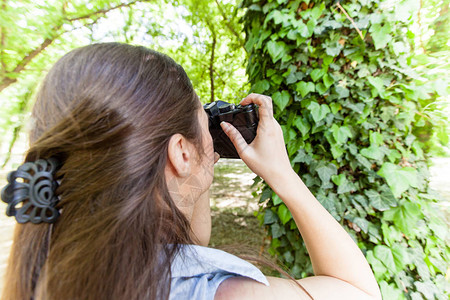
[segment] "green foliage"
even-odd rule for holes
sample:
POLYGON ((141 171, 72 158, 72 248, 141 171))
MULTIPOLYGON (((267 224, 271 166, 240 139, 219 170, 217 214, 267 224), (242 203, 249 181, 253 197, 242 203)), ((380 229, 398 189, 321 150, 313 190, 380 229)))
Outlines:
MULTIPOLYGON (((449 248, 446 243, 447 227, 435 203, 439 200, 428 187, 427 158, 448 142, 447 119, 440 114, 439 101, 448 95, 449 78, 444 73, 448 68, 435 68, 438 64, 431 53, 421 54, 421 47, 415 46, 419 39, 410 28, 417 20, 418 2, 405 0, 392 5, 387 1, 347 1, 340 3, 350 17, 348 18, 333 1, 278 1, 245 0, 243 6, 248 9, 244 19, 247 36, 245 46, 249 56, 247 71, 254 92, 271 95, 274 102, 274 113, 283 130, 286 146, 293 167, 321 203, 341 224, 357 242, 372 267, 381 289, 384 299, 448 299, 448 283, 445 279, 449 257, 449 248), (364 39, 358 33, 349 18, 354 22, 364 39)), ((293 276, 302 277, 312 275, 312 267, 294 221, 279 197, 265 185, 260 201, 266 204, 259 217, 271 236, 271 253, 277 255, 290 269, 293 276)))

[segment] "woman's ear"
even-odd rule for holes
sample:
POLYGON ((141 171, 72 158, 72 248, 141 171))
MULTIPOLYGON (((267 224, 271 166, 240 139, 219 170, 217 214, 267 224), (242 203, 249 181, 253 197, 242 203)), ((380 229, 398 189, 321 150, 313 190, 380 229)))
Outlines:
POLYGON ((189 142, 183 135, 179 134, 175 134, 169 139, 168 152, 168 156, 167 167, 171 167, 172 171, 176 177, 187 177, 191 172, 191 161, 192 159, 191 150, 189 146, 189 142))

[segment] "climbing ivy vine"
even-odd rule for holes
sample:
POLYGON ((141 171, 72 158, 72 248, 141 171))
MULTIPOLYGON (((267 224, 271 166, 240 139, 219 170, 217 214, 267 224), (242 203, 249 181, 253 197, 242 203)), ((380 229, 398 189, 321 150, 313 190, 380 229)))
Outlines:
MULTIPOLYGON (((413 29, 422 10, 422 23, 424 14, 421 1, 388 1, 370 0, 354 1, 246 0, 242 4, 247 10, 244 20, 246 35, 245 47, 249 55, 247 70, 253 92, 267 94, 273 98, 275 117, 281 125, 292 166, 321 203, 343 226, 357 243, 371 265, 381 289, 384 299, 448 299, 448 283, 445 278, 449 259, 449 248, 446 244, 447 226, 442 215, 435 205, 439 198, 429 187, 427 160, 431 152, 448 143, 447 119, 439 111, 440 99, 449 95, 448 78, 440 73, 427 72, 432 66, 429 56, 418 41, 423 42, 413 29)), ((288 266, 294 277, 304 277, 312 274, 312 268, 305 247, 290 213, 279 197, 265 184, 259 201, 265 203, 259 217, 268 230, 271 240, 270 251, 288 266)))

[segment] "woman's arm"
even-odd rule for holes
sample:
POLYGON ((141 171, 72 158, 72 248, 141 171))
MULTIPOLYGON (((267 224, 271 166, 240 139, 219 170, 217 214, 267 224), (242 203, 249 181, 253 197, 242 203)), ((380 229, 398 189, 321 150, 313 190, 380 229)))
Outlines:
MULTIPOLYGON (((222 122, 222 127, 235 146, 240 156, 250 169, 266 181, 276 193, 284 202, 291 212, 308 250, 316 276, 300 280, 299 283, 316 299, 338 299, 340 294, 346 299, 361 299, 362 295, 368 298, 381 299, 380 292, 372 272, 368 264, 360 250, 350 237, 334 218, 326 211, 311 193, 296 173, 292 170, 285 147, 281 127, 273 117, 272 102, 270 97, 256 94, 250 94, 240 104, 245 105, 255 102, 259 107, 260 120, 255 140, 249 146, 233 126, 222 122)), ((271 279, 275 287, 289 285, 281 279, 271 279)), ((238 284, 230 281, 223 286, 229 284, 238 284)), ((247 282, 242 284, 247 285, 252 283, 247 282)), ((232 287, 235 291, 238 287, 232 287)))

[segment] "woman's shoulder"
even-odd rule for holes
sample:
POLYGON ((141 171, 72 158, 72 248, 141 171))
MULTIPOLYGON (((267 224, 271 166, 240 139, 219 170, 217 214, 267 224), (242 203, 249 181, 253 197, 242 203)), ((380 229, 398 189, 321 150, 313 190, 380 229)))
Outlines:
POLYGON ((246 278, 264 285, 269 284, 266 278, 259 269, 250 263, 226 252, 216 249, 194 245, 183 245, 178 253, 173 260, 171 268, 171 286, 170 299, 213 299, 217 289, 222 282, 229 278, 234 277, 246 278))

